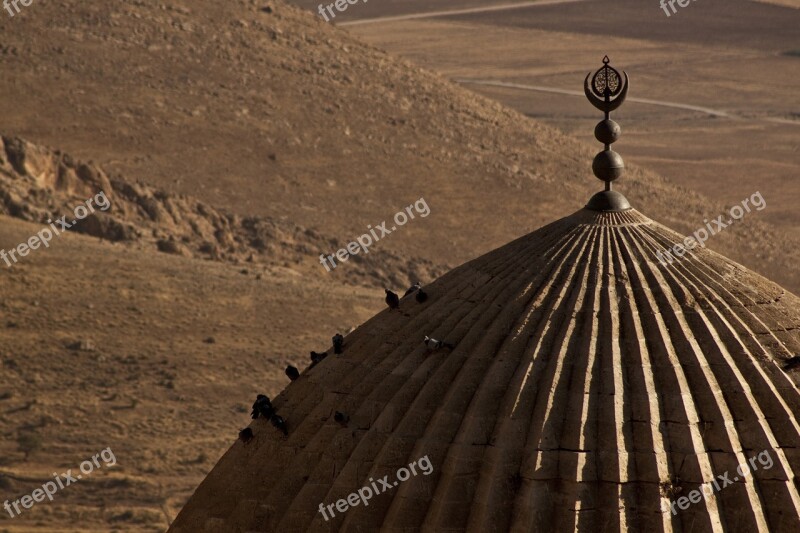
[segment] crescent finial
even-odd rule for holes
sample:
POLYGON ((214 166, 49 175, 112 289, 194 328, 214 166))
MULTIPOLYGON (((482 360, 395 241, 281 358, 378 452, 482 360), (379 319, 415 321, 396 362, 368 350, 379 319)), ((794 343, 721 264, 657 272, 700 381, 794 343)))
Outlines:
MULTIPOLYGON (((604 112, 609 113, 619 108, 624 102, 627 96, 630 83, 627 73, 623 70, 623 77, 619 82, 618 89, 613 99, 611 94, 606 95, 602 93, 598 96, 595 81, 600 71, 593 74, 589 73, 585 80, 584 87, 586 96, 590 103, 599 110, 604 112)), ((605 90, 609 93, 613 91, 605 90)))
POLYGON ((622 74, 610 65, 610 59, 606 55, 603 59, 603 66, 593 74, 589 73, 584 82, 584 90, 587 98, 594 107, 605 113, 605 119, 595 127, 595 138, 604 144, 604 150, 596 155, 591 166, 596 177, 606 184, 605 190, 594 195, 587 204, 587 208, 604 212, 622 211, 632 208, 624 196, 612 189, 612 182, 618 179, 624 173, 624 163, 622 157, 610 147, 617 141, 621 132, 619 125, 609 117, 610 113, 620 107, 626 99, 630 84, 628 75, 624 70, 622 74))

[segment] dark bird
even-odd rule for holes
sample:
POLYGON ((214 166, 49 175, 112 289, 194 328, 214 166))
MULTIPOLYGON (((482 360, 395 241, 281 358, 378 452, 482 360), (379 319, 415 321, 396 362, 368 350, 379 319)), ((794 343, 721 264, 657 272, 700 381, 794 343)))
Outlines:
POLYGON ((248 427, 241 430, 240 431, 238 436, 240 440, 244 442, 244 443, 248 443, 254 436, 252 429, 248 427))
POLYGON ((347 427, 350 417, 345 413, 341 413, 343 412, 336 411, 334 416, 334 420, 341 425, 345 427, 347 427))
POLYGON ((327 352, 319 353, 312 351, 310 353, 311 362, 312 360, 312 365, 315 365, 322 361, 326 356, 327 358, 327 352))
POLYGON ((297 368, 293 366, 289 365, 286 369, 285 372, 291 381, 293 381, 297 380, 300 376, 300 374, 297 368))
POLYGON ((669 480, 663 481, 659 484, 661 494, 668 497, 672 499, 682 492, 681 481, 679 477, 675 476, 671 476, 669 480))
POLYGON ((283 435, 288 435, 288 431, 286 423, 284 419, 280 416, 276 414, 273 414, 270 419, 271 424, 285 434, 283 435))
POLYGON ((428 298, 428 294, 421 289, 416 293, 415 298, 418 303, 424 303, 428 298))
POLYGON ((385 289, 386 295, 385 301, 390 309, 398 309, 400 301, 398 295, 388 289, 385 289))
POLYGON ((783 367, 784 370, 792 370, 800 367, 800 356, 793 356, 785 361, 783 367))
POLYGON ((454 344, 443 341, 438 340, 425 336, 424 341, 425 345, 430 349, 435 350, 442 348, 448 348, 452 349, 455 347, 454 344))
POLYGON ((407 296, 421 289, 421 284, 420 282, 416 282, 415 284, 408 288, 406 292, 404 293, 403 297, 407 296))
POLYGON ((271 416, 273 412, 273 408, 271 403, 268 397, 262 394, 259 394, 252 408, 251 418, 256 419, 260 416, 267 418, 271 416))
POLYGON ((338 333, 332 337, 332 341, 335 355, 341 354, 343 346, 344 338, 341 334, 338 333))

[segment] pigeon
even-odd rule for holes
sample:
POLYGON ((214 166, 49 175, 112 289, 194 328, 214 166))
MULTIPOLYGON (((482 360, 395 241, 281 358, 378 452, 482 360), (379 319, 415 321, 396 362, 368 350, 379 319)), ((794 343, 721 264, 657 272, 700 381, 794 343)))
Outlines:
POLYGON ((783 369, 786 370, 792 370, 800 367, 800 356, 795 356, 788 359, 784 362, 783 369))
POLYGON ((390 289, 385 289, 386 295, 385 301, 390 309, 397 309, 399 306, 399 296, 395 293, 389 290, 390 289))
POLYGON ((405 297, 421 289, 421 284, 418 280, 415 284, 408 288, 403 297, 405 297))
POLYGON ((272 404, 270 400, 266 395, 262 394, 258 394, 254 406, 264 403, 268 404, 272 404))
POLYGON ((338 333, 332 337, 332 341, 335 355, 342 354, 342 350, 344 339, 344 337, 338 333))
POLYGON ((297 368, 293 366, 289 365, 286 369, 285 371, 286 375, 290 378, 291 382, 297 380, 300 376, 300 374, 297 368))
POLYGON ((428 298, 428 294, 425 292, 420 288, 417 292, 415 296, 416 301, 419 303, 424 303, 428 298))
POLYGON ((675 496, 681 493, 683 489, 681 486, 681 479, 678 477, 673 475, 667 481, 663 481, 659 484, 660 488, 662 494, 670 498, 675 498, 675 496))
POLYGON ((310 353, 310 357, 312 362, 312 366, 317 364, 322 361, 326 356, 327 358, 327 352, 319 353, 312 351, 310 353))
POLYGON ((270 419, 273 426, 282 431, 284 435, 288 435, 288 432, 285 420, 280 416, 276 414, 273 414, 270 419))
POLYGON ((426 346, 430 349, 435 350, 445 347, 450 349, 454 348, 454 344, 443 341, 441 341, 425 336, 424 342, 426 346))
POLYGON ((252 408, 251 418, 256 419, 260 416, 268 418, 272 415, 274 411, 270 401, 268 397, 262 394, 259 394, 252 408))
POLYGON ((341 425, 345 427, 347 427, 350 418, 347 414, 337 411, 336 411, 334 416, 334 420, 341 425))
POLYGON ((248 427, 241 430, 240 429, 239 436, 239 440, 243 441, 244 443, 248 443, 254 436, 252 429, 248 427))

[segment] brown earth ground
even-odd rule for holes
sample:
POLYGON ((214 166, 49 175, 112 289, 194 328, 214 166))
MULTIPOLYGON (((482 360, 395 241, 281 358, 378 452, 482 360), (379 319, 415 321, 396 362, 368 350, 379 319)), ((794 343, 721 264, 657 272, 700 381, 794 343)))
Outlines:
MULTIPOLYGON (((18 518, 0 517, 0 531, 163 531, 202 478, 249 420, 250 403, 256 391, 279 391, 287 381, 280 370, 290 363, 299 364, 301 348, 324 350, 330 338, 316 333, 344 331, 372 315, 375 305, 374 290, 301 279, 301 272, 283 267, 236 269, 224 264, 138 250, 68 233, 54 241, 47 253, 31 254, 24 263, 0 270, 3 299, 0 315, 2 379, 0 385, 0 495, 13 501, 41 486, 55 472, 77 471, 81 462, 110 446, 117 460, 116 466, 97 469, 89 476, 57 493, 53 503, 39 503, 18 518), (37 435, 42 445, 26 459, 15 441, 20 433, 37 435), (84 347, 69 348, 83 340, 84 347)), ((0 246, 7 249, 38 231, 41 226, 4 217, 0 230, 0 246)))
MULTIPOLYGON (((12 520, 0 511, 0 531, 158 531, 165 526, 249 419, 247 411, 256 393, 276 394, 287 381, 282 372, 288 361, 303 367, 308 351, 326 349, 331 335, 360 323, 383 306, 380 280, 392 279, 392 269, 409 277, 409 257, 446 269, 578 209, 598 186, 588 169, 597 143, 580 142, 439 77, 362 45, 345 31, 276 2, 226 2, 82 2, 35 3, 13 18, 0 14, 0 131, 98 162, 118 182, 142 181, 168 195, 191 195, 215 209, 309 229, 306 258, 291 261, 280 253, 248 263, 159 253, 144 239, 115 244, 83 235, 67 235, 10 269, 0 264, 3 303, 0 309, 0 500, 15 499, 109 446, 119 462, 12 520), (330 253, 422 196, 432 211, 374 246, 370 253, 389 257, 371 277, 350 263, 328 274, 315 262, 318 253, 330 253), (37 435, 42 445, 27 457, 16 442, 23 433, 37 435)), ((716 237, 709 245, 797 292, 800 287, 798 236, 775 216, 793 189, 776 189, 797 166, 797 138, 768 128, 795 125, 749 120, 735 121, 754 147, 769 151, 779 164, 743 148, 732 130, 719 137, 731 145, 710 163, 735 174, 710 189, 714 199, 703 196, 696 162, 685 190, 634 164, 620 186, 642 213, 686 233, 759 188, 770 206, 716 237), (747 164, 759 182, 739 184, 747 164)), ((518 82, 580 90, 582 75, 598 63, 597 34, 508 25, 495 30, 474 20, 436 20, 383 26, 387 47, 405 32, 409 55, 448 76, 513 77, 518 82), (480 50, 512 38, 534 39, 494 64, 480 50), (552 35, 562 39, 571 58, 560 66, 552 35), (465 49, 460 52, 428 32, 439 28, 465 49), (441 60, 425 48, 439 44, 441 60)), ((618 115, 626 131, 619 149, 629 162, 692 166, 675 158, 700 157, 718 119, 629 103, 618 115), (666 124, 687 137, 679 138, 659 129, 666 124)), ((490 90, 486 92, 587 139, 598 117, 586 102, 574 97, 490 90)), ((637 97, 682 101, 657 78, 641 36, 620 36, 612 42, 627 54, 614 60, 633 73, 637 97)), ((757 106, 755 118, 793 119, 788 80, 797 59, 773 53, 778 78, 767 93, 757 81, 747 80, 757 106)), ((44 220, 0 217, 0 248, 10 249, 40 229, 44 220)), ((130 205, 127 219, 162 235, 177 227, 130 205)), ((692 103, 744 114, 748 106, 715 101, 710 93, 692 103)), ((49 186, 31 190, 24 200, 42 211, 51 193, 49 186)), ((678 72, 682 59, 669 62, 667 44, 651 44, 650 53, 678 72)), ((350 28, 378 43, 379 25, 350 28)), ((399 3, 387 3, 368 16, 398 13, 399 3)), ((567 15, 573 4, 537 8, 567 15)), ((453 7, 442 0, 426 4, 428 10, 453 7)), ((61 192, 60 204, 73 205, 77 198, 61 192)), ((706 48, 681 44, 696 55, 706 48)))

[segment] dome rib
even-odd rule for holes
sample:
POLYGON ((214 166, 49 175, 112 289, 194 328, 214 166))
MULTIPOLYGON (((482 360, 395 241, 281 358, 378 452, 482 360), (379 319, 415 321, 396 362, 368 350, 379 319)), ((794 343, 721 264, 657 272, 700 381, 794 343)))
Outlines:
MULTIPOLYGON (((606 250, 605 297, 606 333, 598 336, 604 342, 605 353, 611 353, 611 368, 602 373, 604 385, 609 382, 607 394, 612 395, 614 423, 618 440, 611 446, 619 450, 618 461, 620 486, 612 494, 618 498, 616 506, 620 520, 617 530, 652 531, 671 531, 670 524, 662 514, 638 515, 637 508, 647 509, 647 502, 661 502, 660 484, 650 482, 637 484, 631 481, 639 479, 668 479, 663 436, 660 431, 653 431, 652 414, 660 412, 651 375, 645 374, 643 361, 648 358, 641 321, 637 313, 623 312, 632 300, 626 284, 630 279, 619 249, 619 244, 612 229, 605 228, 609 243, 606 250), (636 430, 636 421, 641 430, 636 430), (651 475, 640 475, 640 471, 651 475)), ((605 419, 598 416, 598 425, 605 419)))
POLYGON ((620 328, 617 338, 621 352, 620 365, 626 370, 623 385, 627 384, 631 401, 621 400, 628 409, 625 419, 629 428, 625 451, 619 454, 626 460, 627 465, 625 481, 631 504, 624 509, 633 530, 673 531, 671 522, 665 514, 653 510, 661 507, 664 498, 659 483, 670 479, 669 460, 666 451, 669 447, 669 441, 657 422, 662 418, 663 408, 659 399, 656 377, 652 371, 655 366, 653 359, 655 355, 650 349, 651 344, 646 337, 647 324, 642 317, 642 303, 638 301, 631 285, 636 280, 622 252, 621 237, 617 236, 612 240, 612 257, 616 275, 613 294, 619 289, 619 306, 620 328))

